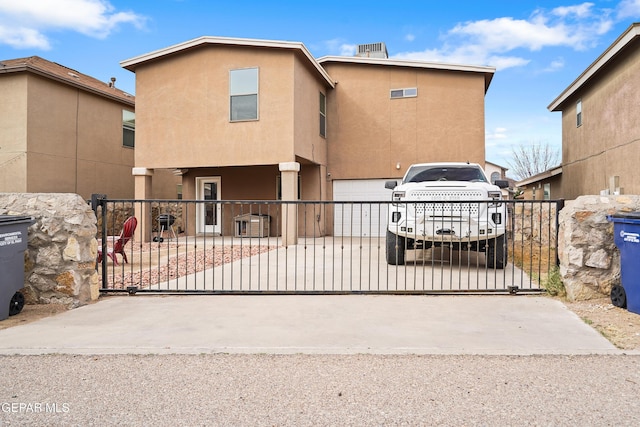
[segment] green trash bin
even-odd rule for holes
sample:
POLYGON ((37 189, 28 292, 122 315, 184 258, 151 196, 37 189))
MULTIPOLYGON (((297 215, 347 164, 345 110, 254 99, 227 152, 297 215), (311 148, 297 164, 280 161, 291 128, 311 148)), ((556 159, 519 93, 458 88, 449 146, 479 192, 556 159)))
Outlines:
POLYGON ((27 216, 0 215, 0 320, 4 320, 10 315, 18 314, 22 309, 24 305, 24 296, 19 292, 24 286, 24 253, 27 247, 28 235, 28 227, 34 223, 33 217, 27 216))

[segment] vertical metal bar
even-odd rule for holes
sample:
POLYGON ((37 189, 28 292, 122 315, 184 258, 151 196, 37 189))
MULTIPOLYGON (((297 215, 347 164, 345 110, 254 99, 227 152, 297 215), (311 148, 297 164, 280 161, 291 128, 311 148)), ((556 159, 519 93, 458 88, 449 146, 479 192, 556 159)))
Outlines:
POLYGON ((559 218, 561 210, 565 207, 565 199, 560 199, 556 201, 555 224, 556 228, 555 232, 556 236, 555 243, 555 254, 556 254, 555 258, 556 266, 560 266, 559 254, 558 247, 560 227, 560 223, 559 218))

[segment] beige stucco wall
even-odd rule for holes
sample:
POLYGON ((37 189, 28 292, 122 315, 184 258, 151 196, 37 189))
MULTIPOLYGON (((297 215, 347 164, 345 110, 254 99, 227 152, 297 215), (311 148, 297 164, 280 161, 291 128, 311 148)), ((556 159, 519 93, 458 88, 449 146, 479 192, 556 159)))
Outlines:
POLYGON ((322 64, 337 83, 336 88, 329 96, 328 136, 329 146, 328 171, 333 179, 381 178, 401 177, 411 163, 442 161, 469 161, 484 164, 484 102, 485 82, 483 74, 409 68, 337 63, 322 64), (390 89, 418 87, 418 96, 414 98, 390 99, 390 89), (400 169, 395 168, 399 162, 400 169))
POLYGON ((0 107, 0 192, 23 192, 27 191, 26 159, 27 109, 27 99, 26 94, 27 80, 25 75, 4 75, 0 80, 0 93, 2 93, 2 101, 0 107))
POLYGON ((523 192, 520 198, 527 200, 531 199, 538 200, 544 200, 544 188, 545 184, 550 184, 549 193, 549 200, 555 200, 563 198, 562 193, 562 175, 555 175, 555 176, 527 185, 519 187, 523 192))
POLYGON ((619 176, 619 184, 625 194, 640 194, 640 169, 637 164, 640 152, 640 122, 638 113, 640 104, 640 40, 625 49, 625 54, 601 71, 600 77, 586 85, 574 96, 568 99, 562 107, 563 168, 562 181, 562 194, 564 198, 573 199, 581 195, 599 194, 601 190, 609 189, 610 176, 619 176), (582 126, 576 127, 576 101, 582 99, 582 126))
MULTIPOLYGON (((137 137, 136 166, 152 168, 173 167, 190 168, 219 166, 266 165, 295 160, 294 141, 297 135, 305 135, 304 128, 295 133, 293 117, 300 113, 296 108, 294 93, 295 56, 291 52, 269 49, 214 47, 206 46, 136 68, 137 137), (259 67, 259 121, 229 122, 229 70, 250 67, 259 67)), ((316 84, 299 82, 306 95, 316 84)), ((317 131, 311 141, 307 137, 304 143, 318 143, 317 131)), ((305 149, 303 155, 311 150, 305 149)))
POLYGON ((133 107, 123 105, 69 86, 36 76, 29 76, 28 99, 28 186, 30 192, 66 192, 77 193, 88 199, 92 193, 106 194, 112 198, 128 198, 133 196, 133 179, 131 172, 133 161, 133 149, 122 146, 122 109, 133 111, 133 107))
POLYGON ((331 89, 311 74, 309 68, 302 62, 298 60, 294 64, 294 107, 293 111, 294 129, 294 147, 295 155, 301 159, 305 159, 315 164, 327 165, 327 139, 320 135, 320 92, 326 96, 331 89))

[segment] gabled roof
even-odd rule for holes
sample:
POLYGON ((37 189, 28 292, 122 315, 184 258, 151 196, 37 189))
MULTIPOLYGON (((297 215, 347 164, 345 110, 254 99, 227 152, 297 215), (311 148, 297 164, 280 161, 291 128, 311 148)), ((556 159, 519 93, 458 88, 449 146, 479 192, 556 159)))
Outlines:
POLYGON ((386 58, 360 57, 351 56, 325 56, 318 59, 318 63, 322 65, 327 63, 336 62, 343 63, 376 65, 398 67, 405 67, 466 72, 480 73, 484 75, 485 83, 485 94, 488 89, 494 74, 496 70, 495 67, 466 65, 452 64, 433 62, 406 60, 401 60, 386 58))
POLYGON ((634 23, 611 45, 567 88, 547 107, 549 111, 562 111, 562 104, 592 78, 601 72, 604 67, 629 45, 635 40, 640 37, 640 23, 634 23))
POLYGON ((533 184, 543 180, 548 179, 557 175, 562 174, 562 166, 560 165, 555 167, 554 167, 547 170, 517 182, 516 181, 516 186, 523 186, 533 184))
POLYGON ((109 84, 77 71, 54 62, 52 62, 37 56, 6 60, 0 60, 0 74, 11 73, 30 72, 77 88, 133 106, 135 105, 135 97, 109 84))
POLYGON ((502 166, 496 163, 495 163, 485 160, 485 164, 489 164, 497 167, 506 171, 507 170, 509 170, 508 167, 502 166))
POLYGON ((268 48, 290 50, 296 51, 306 58, 310 64, 330 87, 335 87, 333 81, 326 71, 321 67, 305 46, 301 42, 279 41, 255 39, 235 38, 204 36, 158 50, 121 61, 120 65, 127 70, 134 72, 139 65, 168 56, 179 53, 186 50, 208 45, 227 45, 247 47, 268 48))

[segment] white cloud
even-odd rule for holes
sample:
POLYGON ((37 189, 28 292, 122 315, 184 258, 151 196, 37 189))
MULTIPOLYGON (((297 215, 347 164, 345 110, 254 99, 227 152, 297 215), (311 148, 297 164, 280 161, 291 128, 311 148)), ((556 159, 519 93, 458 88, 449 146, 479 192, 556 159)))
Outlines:
POLYGON ((490 145, 490 141, 500 140, 508 138, 507 137, 507 129, 502 127, 498 127, 491 131, 487 131, 485 135, 485 138, 488 143, 488 145, 490 145))
POLYGON ((337 39, 326 40, 322 42, 323 46, 323 50, 327 51, 329 55, 352 56, 356 54, 357 44, 349 44, 344 41, 344 39, 336 38, 337 39))
POLYGON ((358 45, 352 44, 341 44, 339 47, 340 55, 343 56, 352 56, 356 54, 357 46, 358 45))
POLYGON ((35 48, 43 50, 47 50, 50 49, 50 44, 47 38, 37 31, 29 28, 12 27, 8 27, 0 24, 0 44, 5 44, 17 48, 35 48))
POLYGON ((118 12, 107 0, 30 0, 26 1, 0 0, 0 35, 11 35, 0 37, 0 42, 16 48, 34 48, 47 49, 51 46, 46 34, 49 31, 71 30, 94 38, 105 38, 121 24, 130 24, 140 28, 144 26, 145 18, 132 12, 118 12))
POLYGON ((559 58, 557 59, 552 61, 543 71, 544 72, 554 72, 564 68, 565 62, 563 58, 559 58))
POLYGON ((411 42, 415 40, 415 35, 411 34, 406 34, 404 38, 406 39, 404 40, 411 42))
MULTIPOLYGON (((592 47, 597 43, 600 36, 611 30, 616 22, 613 16, 615 11, 605 8, 596 8, 593 2, 585 2, 577 5, 558 7, 551 10, 538 9, 527 19, 516 19, 512 17, 504 17, 459 23, 443 35, 443 46, 439 48, 399 53, 394 58, 494 66, 498 69, 524 66, 530 62, 531 53, 536 52, 548 47, 567 47, 577 50, 582 50, 592 47)), ((640 0, 623 0, 618 7, 618 16, 624 14, 635 17, 640 17, 640 0)), ((559 70, 562 64, 555 60, 545 71, 559 70)))
POLYGON ((640 17, 640 0, 622 0, 619 4, 617 8, 617 18, 621 20, 629 18, 637 19, 636 18, 640 17))
POLYGON ((592 14, 593 3, 583 3, 583 4, 571 6, 561 6, 553 9, 551 13, 558 16, 562 17, 575 16, 581 18, 586 18, 592 14))

